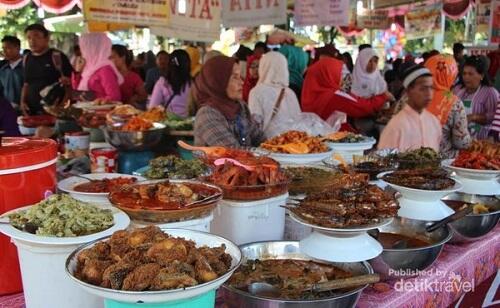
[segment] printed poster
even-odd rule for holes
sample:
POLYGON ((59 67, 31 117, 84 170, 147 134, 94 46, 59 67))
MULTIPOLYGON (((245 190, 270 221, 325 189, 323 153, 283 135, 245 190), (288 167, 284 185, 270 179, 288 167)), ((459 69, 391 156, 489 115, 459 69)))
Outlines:
POLYGON ((285 24, 287 21, 287 16, 286 12, 287 0, 222 0, 222 22, 225 27, 250 27, 264 25, 276 25, 285 24))
POLYGON ((169 19, 169 9, 168 0, 88 0, 83 1, 83 7, 84 17, 86 21, 93 21, 115 23, 130 24, 140 26, 163 26, 168 25, 169 19))
POLYGON ((441 11, 442 7, 442 3, 437 3, 437 4, 421 7, 407 12, 405 18, 405 30, 406 36, 408 40, 413 39, 427 37, 432 36, 441 31, 442 12, 441 11))
POLYGON ((170 22, 168 26, 162 27, 151 27, 151 32, 156 35, 185 40, 189 41, 210 42, 219 40, 221 28, 221 1, 201 0, 187 0, 183 1, 177 0, 169 0, 170 4, 170 22))
POLYGON ((345 26, 349 25, 349 10, 350 12, 349 0, 296 0, 295 3, 294 18, 296 26, 307 26, 311 25, 326 26, 345 26))

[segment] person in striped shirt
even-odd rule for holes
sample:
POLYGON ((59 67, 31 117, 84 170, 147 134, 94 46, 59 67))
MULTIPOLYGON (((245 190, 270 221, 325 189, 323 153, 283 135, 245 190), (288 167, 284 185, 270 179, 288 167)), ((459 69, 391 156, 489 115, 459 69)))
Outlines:
POLYGON ((487 73, 487 66, 484 60, 477 56, 472 56, 467 58, 464 66, 461 83, 454 89, 454 94, 458 96, 464 104, 466 110, 471 136, 476 139, 487 139, 492 126, 497 106, 500 101, 500 96, 496 89, 492 86, 487 73))

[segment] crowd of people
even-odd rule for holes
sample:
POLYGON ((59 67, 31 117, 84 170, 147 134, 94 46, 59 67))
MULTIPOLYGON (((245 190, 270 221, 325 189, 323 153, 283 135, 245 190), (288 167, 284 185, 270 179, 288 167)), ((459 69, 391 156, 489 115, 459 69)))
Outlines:
POLYGON ((420 64, 411 56, 386 62, 388 69, 379 70, 380 57, 372 46, 365 44, 361 45, 355 62, 350 53, 339 53, 334 45, 327 45, 308 53, 298 47, 286 44, 272 51, 264 42, 258 42, 253 50, 243 46, 230 58, 216 51, 209 51, 202 56, 199 48, 191 46, 168 53, 162 50, 154 56, 151 52, 135 58, 125 45, 114 45, 104 33, 82 34, 70 60, 62 51, 49 47, 50 33, 41 25, 35 24, 26 28, 25 34, 30 49, 22 56, 18 37, 7 36, 2 39, 4 59, 0 66, 0 123, 5 135, 17 135, 16 116, 44 114, 51 105, 65 105, 72 100, 119 101, 144 110, 162 106, 169 112, 181 117, 195 116, 194 141, 197 146, 256 146, 265 139, 275 136, 287 129, 285 124, 305 113, 311 113, 330 125, 340 125, 340 129, 371 135, 378 139, 378 148, 396 148, 402 151, 426 146, 441 152, 446 157, 454 157, 459 150, 469 146, 473 138, 498 140, 500 132, 500 97, 492 82, 493 78, 499 84, 500 50, 494 51, 489 57, 465 56, 463 44, 454 44, 453 55, 442 54, 435 50, 423 53, 420 64))

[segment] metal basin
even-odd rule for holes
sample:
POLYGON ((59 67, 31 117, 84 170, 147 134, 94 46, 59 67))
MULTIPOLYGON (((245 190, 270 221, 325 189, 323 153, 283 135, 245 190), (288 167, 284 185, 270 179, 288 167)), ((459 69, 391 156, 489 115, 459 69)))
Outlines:
MULTIPOLYGON (((224 303, 230 307, 247 308, 297 308, 301 307, 306 308, 339 308, 354 307, 356 304, 362 291, 366 286, 360 287, 348 292, 340 293, 336 296, 314 300, 282 300, 259 297, 224 284, 219 290, 222 294, 224 299, 224 303)), ((271 242, 258 242, 246 244, 240 246, 242 253, 243 262, 249 259, 288 259, 311 260, 308 256, 299 253, 299 241, 275 241, 271 242)), ((355 262, 351 263, 328 263, 351 272, 355 275, 369 274, 373 273, 371 266, 366 262, 355 262)))
POLYGON ((161 123, 153 123, 154 127, 149 130, 145 131, 136 131, 132 132, 116 130, 120 125, 108 127, 104 128, 104 134, 106 142, 107 142, 119 150, 128 151, 142 151, 147 150, 155 146, 160 142, 163 135, 166 129, 165 125, 161 123))
POLYGON ((444 244, 450 240, 452 234, 449 227, 443 227, 431 233, 425 232, 425 227, 433 222, 429 222, 398 217, 394 219, 392 223, 386 226, 379 228, 380 232, 399 234, 414 238, 425 240, 430 243, 429 246, 416 248, 394 249, 384 249, 381 255, 369 261, 375 272, 380 274, 382 278, 405 278, 418 275, 418 271, 423 271, 432 265, 438 257, 442 250, 444 244))
POLYGON ((461 243, 475 241, 482 238, 494 229, 498 222, 500 217, 500 200, 492 196, 483 196, 458 193, 457 193, 446 196, 442 201, 453 200, 462 201, 472 203, 481 203, 494 209, 494 211, 490 211, 490 213, 480 214, 470 214, 456 221, 449 224, 449 226, 453 232, 453 236, 449 243, 461 243))

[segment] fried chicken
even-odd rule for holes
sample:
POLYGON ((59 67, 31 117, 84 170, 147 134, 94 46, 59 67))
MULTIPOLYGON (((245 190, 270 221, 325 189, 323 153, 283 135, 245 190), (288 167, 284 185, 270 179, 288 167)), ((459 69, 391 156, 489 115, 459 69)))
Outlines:
POLYGON ((223 245, 213 248, 204 246, 198 248, 193 241, 178 238, 170 237, 155 226, 129 231, 116 231, 107 242, 101 242, 90 248, 82 251, 77 257, 77 269, 75 273, 76 277, 86 282, 107 288, 134 291, 175 289, 191 286, 210 281, 219 277, 227 272, 231 266, 232 259, 230 255, 225 252, 227 248, 223 245))

